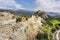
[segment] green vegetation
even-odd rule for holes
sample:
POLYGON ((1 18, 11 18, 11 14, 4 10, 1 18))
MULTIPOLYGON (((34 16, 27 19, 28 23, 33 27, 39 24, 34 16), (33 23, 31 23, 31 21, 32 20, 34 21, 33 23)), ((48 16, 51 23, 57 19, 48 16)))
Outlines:
POLYGON ((47 33, 38 33, 36 37, 38 40, 48 40, 48 37, 47 33))
POLYGON ((43 33, 40 32, 38 32, 37 37, 38 40, 52 40, 52 35, 55 31, 60 29, 60 21, 57 20, 51 17, 44 12, 42 11, 42 12, 38 11, 34 14, 35 16, 42 17, 46 21, 45 24, 39 29, 43 31, 43 33), (46 35, 44 36, 44 35, 46 35), (46 37, 45 37, 46 36, 46 37))
POLYGON ((52 40, 52 33, 56 32, 55 31, 60 29, 60 22, 57 20, 51 20, 50 22, 52 25, 51 26, 47 24, 48 25, 44 25, 39 29, 41 30, 45 33, 41 34, 43 33, 38 33, 37 37, 38 37, 39 40, 48 40, 52 40), (44 37, 44 34, 49 37, 46 38, 44 37), (46 39, 44 39, 44 38, 45 38, 46 39))
POLYGON ((16 18, 16 22, 21 22, 21 19, 23 18, 16 18))

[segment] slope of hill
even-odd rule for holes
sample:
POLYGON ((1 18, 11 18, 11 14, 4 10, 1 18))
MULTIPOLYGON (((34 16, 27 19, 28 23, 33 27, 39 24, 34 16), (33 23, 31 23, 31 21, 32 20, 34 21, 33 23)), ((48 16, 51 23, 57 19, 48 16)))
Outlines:
POLYGON ((53 37, 52 35, 55 31, 60 29, 60 21, 59 21, 53 17, 47 14, 46 12, 42 11, 38 10, 40 11, 38 11, 34 14, 36 17, 40 17, 43 18, 42 22, 45 21, 43 25, 42 24, 42 28, 39 29, 43 29, 41 30, 45 32, 44 33, 40 33, 40 31, 37 36, 37 39, 42 40, 46 40, 44 39, 49 40, 53 40, 54 35, 53 37), (46 35, 46 33, 47 33, 47 34, 46 35))
POLYGON ((32 14, 32 16, 28 13, 28 15, 23 14, 24 12, 27 12, 27 11, 25 11, 23 12, 23 10, 21 10, 21 14, 20 14, 20 9, 19 12, 18 11, 14 11, 14 10, 2 10, 2 9, 0 10, 1 13, 0 14, 1 17, 0 18, 1 18, 0 20, 1 22, 0 23, 2 23, 3 25, 0 26, 0 28, 2 28, 2 30, 0 30, 1 33, 0 34, 1 40, 3 38, 4 39, 6 37, 8 39, 10 38, 11 40, 16 39, 16 40, 20 40, 21 39, 21 40, 25 40, 28 39, 28 40, 52 40, 53 37, 52 37, 52 35, 57 30, 60 29, 60 21, 59 21, 53 18, 53 17, 47 14, 46 12, 43 11, 41 11, 40 10, 33 14, 32 14), (14 16, 11 16, 11 14, 13 14, 14 16), (1 35, 1 34, 5 34, 5 35, 1 35), (1 21, 2 18, 3 18, 3 20, 1 21), (3 24, 2 21, 5 23, 3 24), (14 35, 11 34, 12 32, 14 35), (12 19, 11 21, 10 18, 12 19), (9 16, 11 17, 9 18, 9 16), (8 21, 6 21, 8 19, 8 21), (3 21, 3 20, 5 20, 5 21, 3 21), (12 35, 13 37, 11 37, 12 35), (4 14, 4 15, 1 15, 4 14), (12 13, 10 14, 10 13, 12 13), (3 31, 3 33, 2 32, 3 31), (11 32, 9 33, 9 32, 11 32), (23 35, 21 36, 21 35, 23 35), (23 13, 22 12, 23 12, 23 13), (7 13, 7 14, 6 13, 7 13), (5 18, 5 19, 4 19, 5 18), (13 20, 14 19, 14 20, 13 20), (12 23, 11 23, 12 22, 12 23), (10 34, 10 35, 9 35, 10 34), (26 36, 27 36, 27 37, 26 36))
POLYGON ((54 18, 47 14, 46 12, 42 11, 38 10, 40 11, 38 11, 33 15, 38 16, 44 19, 42 20, 45 20, 45 25, 46 23, 50 25, 50 21, 54 19, 54 18))

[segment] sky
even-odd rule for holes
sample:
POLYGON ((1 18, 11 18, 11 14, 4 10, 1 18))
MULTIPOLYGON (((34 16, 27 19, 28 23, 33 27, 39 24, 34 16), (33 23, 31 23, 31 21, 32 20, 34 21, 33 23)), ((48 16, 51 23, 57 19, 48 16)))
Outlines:
POLYGON ((56 12, 60 13, 60 0, 0 0, 0 9, 12 9, 16 10, 20 9, 27 10, 35 11, 40 10, 48 12, 56 12))

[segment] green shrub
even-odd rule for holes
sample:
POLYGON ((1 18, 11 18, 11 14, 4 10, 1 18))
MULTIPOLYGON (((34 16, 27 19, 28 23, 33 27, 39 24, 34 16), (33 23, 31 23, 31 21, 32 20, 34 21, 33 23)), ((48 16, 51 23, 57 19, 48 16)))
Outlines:
POLYGON ((21 22, 21 19, 23 18, 16 18, 16 22, 21 22))
POLYGON ((56 30, 56 28, 52 28, 51 32, 54 33, 56 30))
POLYGON ((38 33, 36 37, 38 40, 48 40, 48 37, 47 33, 38 33))

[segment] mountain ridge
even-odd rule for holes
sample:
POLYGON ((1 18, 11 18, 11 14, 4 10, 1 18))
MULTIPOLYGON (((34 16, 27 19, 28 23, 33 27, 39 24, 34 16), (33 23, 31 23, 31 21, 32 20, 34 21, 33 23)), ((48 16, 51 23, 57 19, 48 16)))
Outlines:
MULTIPOLYGON (((1 11, 11 12, 12 11, 18 13, 30 15, 33 15, 36 11, 25 10, 19 9, 21 10, 14 10, 4 9, 0 9, 0 11, 3 10, 1 11)), ((53 12, 46 12, 47 14, 51 16, 60 15, 59 13, 53 12)))

